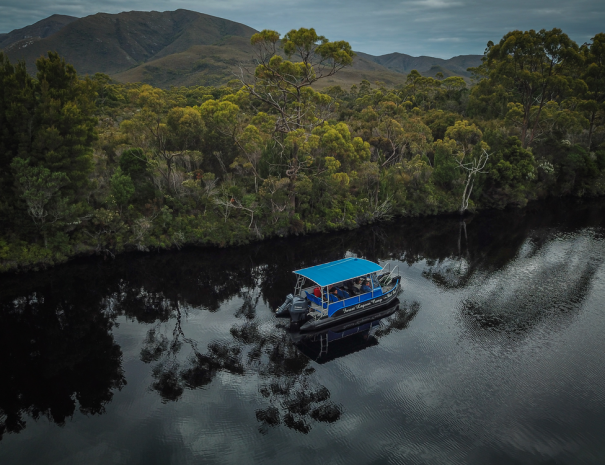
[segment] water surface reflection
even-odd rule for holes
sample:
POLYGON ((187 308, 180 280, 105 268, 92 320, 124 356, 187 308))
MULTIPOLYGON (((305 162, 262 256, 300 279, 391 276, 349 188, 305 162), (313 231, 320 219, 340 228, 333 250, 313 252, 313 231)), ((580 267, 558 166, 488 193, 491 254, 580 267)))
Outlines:
POLYGON ((596 438, 605 433, 605 370, 599 363, 605 322, 599 304, 605 296, 603 202, 553 202, 518 211, 486 213, 460 223, 457 218, 422 219, 375 226, 352 232, 275 241, 229 250, 188 249, 177 253, 123 256, 113 261, 83 260, 46 272, 2 277, 0 288, 0 456, 1 463, 44 463, 44 456, 63 463, 199 462, 228 463, 254 457, 252 461, 301 463, 317 459, 419 463, 532 463, 544 461, 598 463, 605 460, 605 449, 596 438), (404 280, 400 311, 323 350, 323 346, 295 345, 272 311, 294 287, 292 271, 353 254, 377 261, 398 261, 404 280), (36 445, 36 452, 24 446, 24 440, 36 445), (74 440, 86 430, 87 441, 74 440))

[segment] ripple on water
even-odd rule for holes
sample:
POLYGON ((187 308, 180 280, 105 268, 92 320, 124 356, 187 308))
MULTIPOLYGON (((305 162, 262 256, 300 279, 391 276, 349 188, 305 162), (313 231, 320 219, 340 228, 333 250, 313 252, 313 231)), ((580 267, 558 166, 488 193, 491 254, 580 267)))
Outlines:
POLYGON ((304 247, 256 246, 204 256, 178 255, 178 262, 163 261, 139 274, 135 259, 123 272, 89 283, 86 295, 72 294, 63 274, 12 297, 12 306, 0 322, 13 328, 2 341, 16 339, 4 348, 29 367, 43 353, 45 376, 31 378, 55 389, 40 401, 28 378, 8 363, 18 401, 34 399, 21 408, 28 422, 22 433, 5 434, 0 443, 1 463, 35 463, 33 448, 58 463, 93 462, 96 455, 99 463, 398 463, 405 464, 564 463, 605 464, 605 369, 601 358, 604 351, 605 248, 603 230, 574 224, 525 226, 529 216, 502 213, 504 220, 485 215, 467 222, 467 238, 457 222, 430 223, 426 231, 387 224, 379 235, 356 230, 349 241, 338 235, 305 239, 304 247), (292 289, 292 270, 312 264, 308 251, 336 258, 351 251, 369 257, 405 257, 410 263, 399 262, 404 284, 400 312, 387 319, 358 346, 323 364, 309 359, 292 345, 270 308, 292 289), (119 325, 92 335, 121 349, 119 364, 128 382, 122 389, 96 390, 77 382, 70 371, 82 353, 102 370, 105 355, 86 342, 87 330, 114 318, 119 325), (58 387, 69 386, 61 402, 73 395, 84 403, 98 395, 104 412, 85 415, 77 412, 61 429, 44 415, 36 422, 27 415, 58 408, 51 401, 58 387), (61 335, 43 350, 34 345, 48 333, 61 335), (40 302, 60 302, 60 308, 45 309, 40 302), (226 262, 216 268, 217 257, 226 262), (60 384, 52 376, 61 372, 60 384))

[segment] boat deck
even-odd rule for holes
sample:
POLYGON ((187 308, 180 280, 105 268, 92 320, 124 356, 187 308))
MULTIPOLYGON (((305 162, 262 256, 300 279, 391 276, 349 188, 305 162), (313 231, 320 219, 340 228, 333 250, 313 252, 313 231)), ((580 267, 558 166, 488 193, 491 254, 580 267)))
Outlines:
POLYGON ((309 313, 312 317, 317 318, 328 316, 339 309, 353 306, 364 302, 388 293, 396 286, 398 281, 394 279, 394 281, 380 288, 375 289, 371 292, 351 296, 347 298, 328 304, 325 302, 321 303, 320 299, 313 295, 313 289, 317 286, 312 286, 301 290, 299 297, 306 298, 309 303, 309 313))

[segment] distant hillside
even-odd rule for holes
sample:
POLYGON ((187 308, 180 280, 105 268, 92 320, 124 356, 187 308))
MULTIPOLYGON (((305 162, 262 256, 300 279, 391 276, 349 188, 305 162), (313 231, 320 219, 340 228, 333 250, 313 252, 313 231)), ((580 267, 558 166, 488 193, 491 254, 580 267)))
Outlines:
MULTIPOLYGON (((459 75, 465 77, 471 77, 466 68, 478 66, 481 62, 482 55, 464 55, 451 58, 447 60, 425 56, 415 57, 400 53, 385 54, 387 55, 375 56, 360 53, 360 55, 381 65, 391 70, 402 73, 408 73, 414 69, 424 74, 428 72, 433 68, 438 68, 446 75, 459 75)), ((434 75, 431 71, 430 75, 434 75)))
POLYGON ((252 57, 252 49, 249 38, 229 36, 217 45, 194 45, 185 50, 164 56, 113 75, 113 78, 121 82, 144 82, 158 87, 202 85, 217 85, 224 84, 235 77, 239 64, 250 64, 252 57))
POLYGON ((23 40, 34 40, 47 38, 60 30, 65 26, 78 19, 75 17, 56 14, 37 22, 29 26, 11 31, 10 33, 0 34, 0 49, 5 49, 23 40))
MULTIPOLYGON (((253 50, 248 38, 236 37, 229 37, 215 45, 207 45, 193 46, 185 51, 165 56, 148 62, 114 75, 115 79, 122 82, 143 82, 159 87, 201 85, 217 85, 224 84, 235 78, 239 69, 238 65, 253 66, 253 50)), ((316 87, 321 88, 336 85, 348 87, 365 79, 373 82, 380 81, 391 87, 405 82, 405 75, 388 69, 363 57, 356 57, 352 67, 343 69, 334 76, 319 81, 316 87)))
POLYGON ((18 42, 5 49, 11 60, 24 59, 30 70, 34 70, 35 60, 49 50, 56 51, 75 67, 79 73, 88 74, 99 72, 110 74, 118 73, 143 63, 175 53, 182 52, 195 45, 210 45, 230 36, 251 37, 255 30, 239 23, 187 10, 178 10, 165 12, 125 12, 117 14, 100 13, 76 20, 65 26, 55 34, 45 39, 26 42, 18 42))
MULTIPOLYGON (((100 13, 82 18, 54 15, 32 25, 0 36, 0 45, 13 61, 24 59, 30 72, 35 72, 35 60, 50 50, 57 51, 82 74, 107 73, 120 82, 143 82, 162 87, 177 85, 221 85, 234 78, 240 64, 252 64, 253 56, 249 38, 257 31, 243 24, 204 14, 181 9, 176 11, 156 12, 125 12, 117 14, 100 13)), ((391 87, 403 83, 408 72, 415 68, 424 75, 433 76, 440 72, 447 77, 452 75, 469 76, 466 68, 479 65, 481 56, 471 55, 455 57, 448 60, 429 57, 412 57, 398 52, 378 57, 359 52, 352 66, 327 79, 321 81, 320 88, 335 85, 347 87, 366 79, 372 82, 380 81, 391 87)))

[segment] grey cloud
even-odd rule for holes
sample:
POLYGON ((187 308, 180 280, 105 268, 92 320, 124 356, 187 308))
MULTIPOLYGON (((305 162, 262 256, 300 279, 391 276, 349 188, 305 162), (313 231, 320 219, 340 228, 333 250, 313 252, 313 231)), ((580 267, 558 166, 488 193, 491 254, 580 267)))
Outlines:
POLYGON ((0 9, 0 31, 5 32, 28 25, 55 13, 77 16, 85 16, 99 11, 114 13, 126 10, 173 10, 179 8, 190 9, 240 22, 257 29, 271 28, 283 33, 298 27, 314 27, 320 33, 332 39, 348 40, 356 50, 377 55, 398 52, 414 55, 427 55, 446 58, 462 54, 482 54, 488 40, 496 42, 507 32, 513 29, 537 29, 559 27, 578 43, 588 41, 594 34, 605 31, 605 2, 598 0, 581 0, 573 2, 561 0, 512 0, 505 2, 493 0, 351 0, 309 0, 303 5, 299 2, 279 0, 258 0, 253 2, 242 0, 171 1, 147 0, 134 0, 127 3, 112 0, 53 2, 46 0, 3 0, 0 9))

